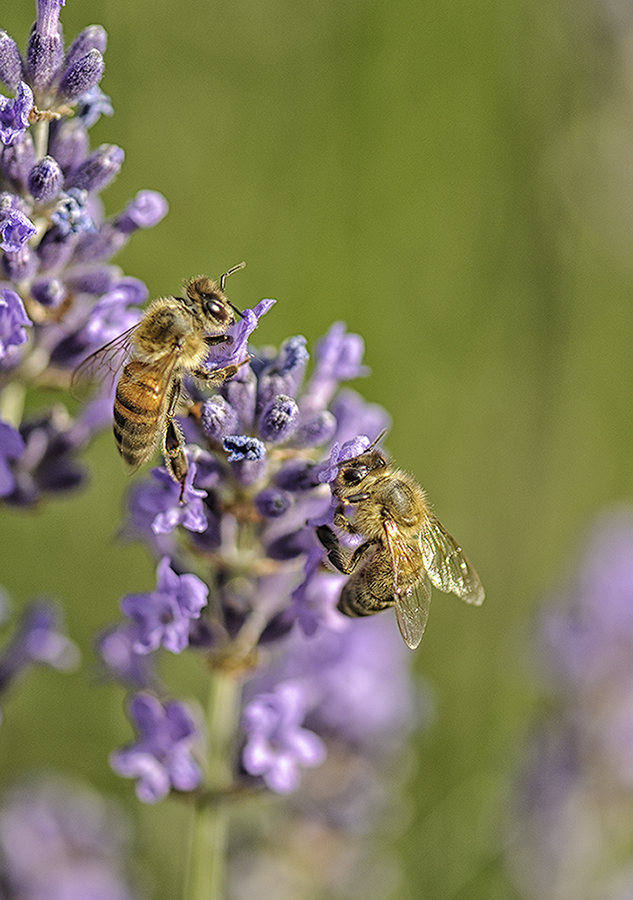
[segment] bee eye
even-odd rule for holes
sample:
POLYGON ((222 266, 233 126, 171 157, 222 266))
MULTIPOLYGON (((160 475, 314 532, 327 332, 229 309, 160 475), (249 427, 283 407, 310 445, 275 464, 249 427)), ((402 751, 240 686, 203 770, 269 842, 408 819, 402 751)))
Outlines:
POLYGON ((223 307, 214 294, 203 294, 201 296, 203 306, 206 314, 215 317, 213 318, 218 318, 222 317, 223 307))
POLYGON ((367 467, 350 467, 343 472, 343 478, 345 482, 352 484, 359 484, 367 474, 367 467))

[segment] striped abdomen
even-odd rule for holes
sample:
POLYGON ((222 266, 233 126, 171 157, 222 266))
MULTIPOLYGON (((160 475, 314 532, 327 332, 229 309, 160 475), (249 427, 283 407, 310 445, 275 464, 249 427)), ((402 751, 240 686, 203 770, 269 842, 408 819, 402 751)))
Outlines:
POLYGON ((113 428, 116 442, 120 453, 126 463, 134 469, 143 464, 153 452, 159 437, 163 433, 166 411, 175 391, 179 391, 179 382, 170 383, 171 379, 166 377, 163 364, 155 367, 131 359, 124 367, 117 386, 114 402, 114 413, 113 428))
POLYGON ((389 553, 384 546, 378 545, 368 560, 363 562, 357 570, 353 572, 343 586, 337 606, 338 610, 347 616, 354 617, 373 615, 393 605, 394 601, 394 584, 393 567, 389 553))

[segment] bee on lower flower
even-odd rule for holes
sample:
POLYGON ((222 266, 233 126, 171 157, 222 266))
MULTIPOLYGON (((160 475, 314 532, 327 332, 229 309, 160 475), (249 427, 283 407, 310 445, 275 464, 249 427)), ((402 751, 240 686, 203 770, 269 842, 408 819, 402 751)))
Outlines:
POLYGON ((406 645, 415 650, 421 641, 427 622, 432 584, 442 591, 454 593, 467 602, 478 606, 484 601, 484 591, 477 574, 462 550, 430 510, 423 490, 409 474, 394 468, 376 447, 384 432, 364 452, 338 463, 338 470, 331 485, 332 493, 340 502, 334 517, 334 525, 346 533, 361 535, 365 540, 353 551, 344 548, 333 530, 327 524, 317 527, 317 536, 327 551, 328 558, 337 570, 351 576, 343 587, 338 604, 339 611, 351 617, 372 615, 394 605, 399 628, 406 645), (345 515, 346 506, 354 510, 353 521, 345 515))

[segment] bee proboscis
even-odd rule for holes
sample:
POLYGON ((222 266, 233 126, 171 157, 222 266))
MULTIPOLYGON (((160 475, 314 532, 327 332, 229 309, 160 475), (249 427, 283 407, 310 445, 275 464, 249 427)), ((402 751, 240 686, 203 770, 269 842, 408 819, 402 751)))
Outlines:
POLYGON ((406 644, 413 650, 418 646, 423 636, 428 616, 432 584, 440 590, 453 593, 468 603, 479 606, 484 600, 484 590, 476 572, 459 546, 430 510, 424 492, 410 474, 392 467, 384 455, 374 448, 383 436, 383 431, 365 452, 339 463, 338 471, 332 484, 332 493, 340 501, 334 516, 334 525, 346 533, 361 535, 365 541, 353 550, 343 547, 333 529, 326 525, 317 527, 318 538, 327 551, 328 558, 337 570, 350 576, 342 589, 337 609, 351 617, 372 615, 394 605, 399 629, 406 644), (344 515, 346 508, 353 508, 353 520, 344 515))
POLYGON ((123 366, 116 388, 113 413, 113 428, 118 450, 130 471, 135 471, 148 460, 160 442, 167 470, 174 480, 183 486, 187 471, 183 437, 174 416, 182 391, 183 379, 187 374, 206 385, 217 385, 234 375, 247 360, 217 369, 208 369, 203 366, 210 347, 230 340, 227 331, 241 314, 225 296, 224 287, 227 276, 246 266, 243 262, 226 271, 217 282, 205 276, 189 280, 184 286, 185 297, 168 296, 156 299, 147 307, 139 323, 88 357, 78 368, 73 377, 73 384, 94 378, 100 371, 107 370, 114 374, 123 366))

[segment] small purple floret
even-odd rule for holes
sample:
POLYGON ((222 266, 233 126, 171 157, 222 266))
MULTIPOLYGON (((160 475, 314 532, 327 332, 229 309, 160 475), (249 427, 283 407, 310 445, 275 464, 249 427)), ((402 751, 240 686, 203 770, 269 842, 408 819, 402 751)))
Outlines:
POLYGON ((307 699, 305 690, 300 681, 289 680, 278 684, 273 691, 256 696, 243 710, 242 727, 247 736, 242 758, 243 766, 249 774, 262 777, 269 788, 278 793, 290 793, 298 787, 301 767, 316 767, 324 761, 326 753, 324 744, 317 734, 301 726, 307 711, 307 699))
POLYGON ((111 754, 110 763, 114 771, 125 777, 137 778, 136 793, 141 801, 147 803, 157 802, 165 797, 172 787, 181 791, 193 791, 200 783, 201 773, 192 755, 192 746, 197 736, 193 721, 185 707, 176 701, 162 703, 151 694, 140 693, 133 697, 129 705, 129 715, 136 723, 140 735, 137 742, 111 754))
POLYGON ((0 290, 0 359, 5 357, 10 346, 16 346, 26 342, 27 338, 25 328, 33 325, 28 317, 21 299, 17 293, 9 289, 0 290))
POLYGON ((134 652, 143 654, 151 652, 162 646, 174 653, 179 653, 189 645, 189 621, 199 618, 202 608, 207 604, 208 588, 197 576, 190 574, 179 576, 171 569, 169 557, 163 557, 157 566, 157 583, 154 592, 143 594, 128 594, 121 600, 121 610, 135 623, 137 630, 136 639, 133 645, 134 652))
POLYGON ((155 534, 167 534, 173 531, 179 525, 188 530, 200 533, 204 532, 208 526, 203 504, 203 498, 207 496, 207 492, 194 487, 194 481, 197 471, 196 463, 190 462, 181 497, 181 488, 173 480, 163 468, 154 468, 151 473, 163 486, 163 494, 154 496, 154 502, 159 505, 160 510, 155 516, 150 527, 155 534))
POLYGON ((36 232, 36 228, 28 217, 18 209, 4 201, 0 207, 0 248, 6 251, 15 253, 19 251, 36 232))
POLYGON ((14 98, 9 99, 0 94, 0 141, 6 145, 11 145, 19 135, 23 134, 29 125, 29 114, 33 106, 33 94, 30 87, 21 80, 18 84, 14 98))
POLYGON ((340 464, 346 460, 351 459, 367 450, 371 442, 368 437, 364 435, 360 435, 350 441, 348 441, 341 447, 338 442, 334 442, 331 449, 329 461, 323 464, 318 473, 318 480, 322 483, 331 483, 335 478, 339 470, 340 464))

